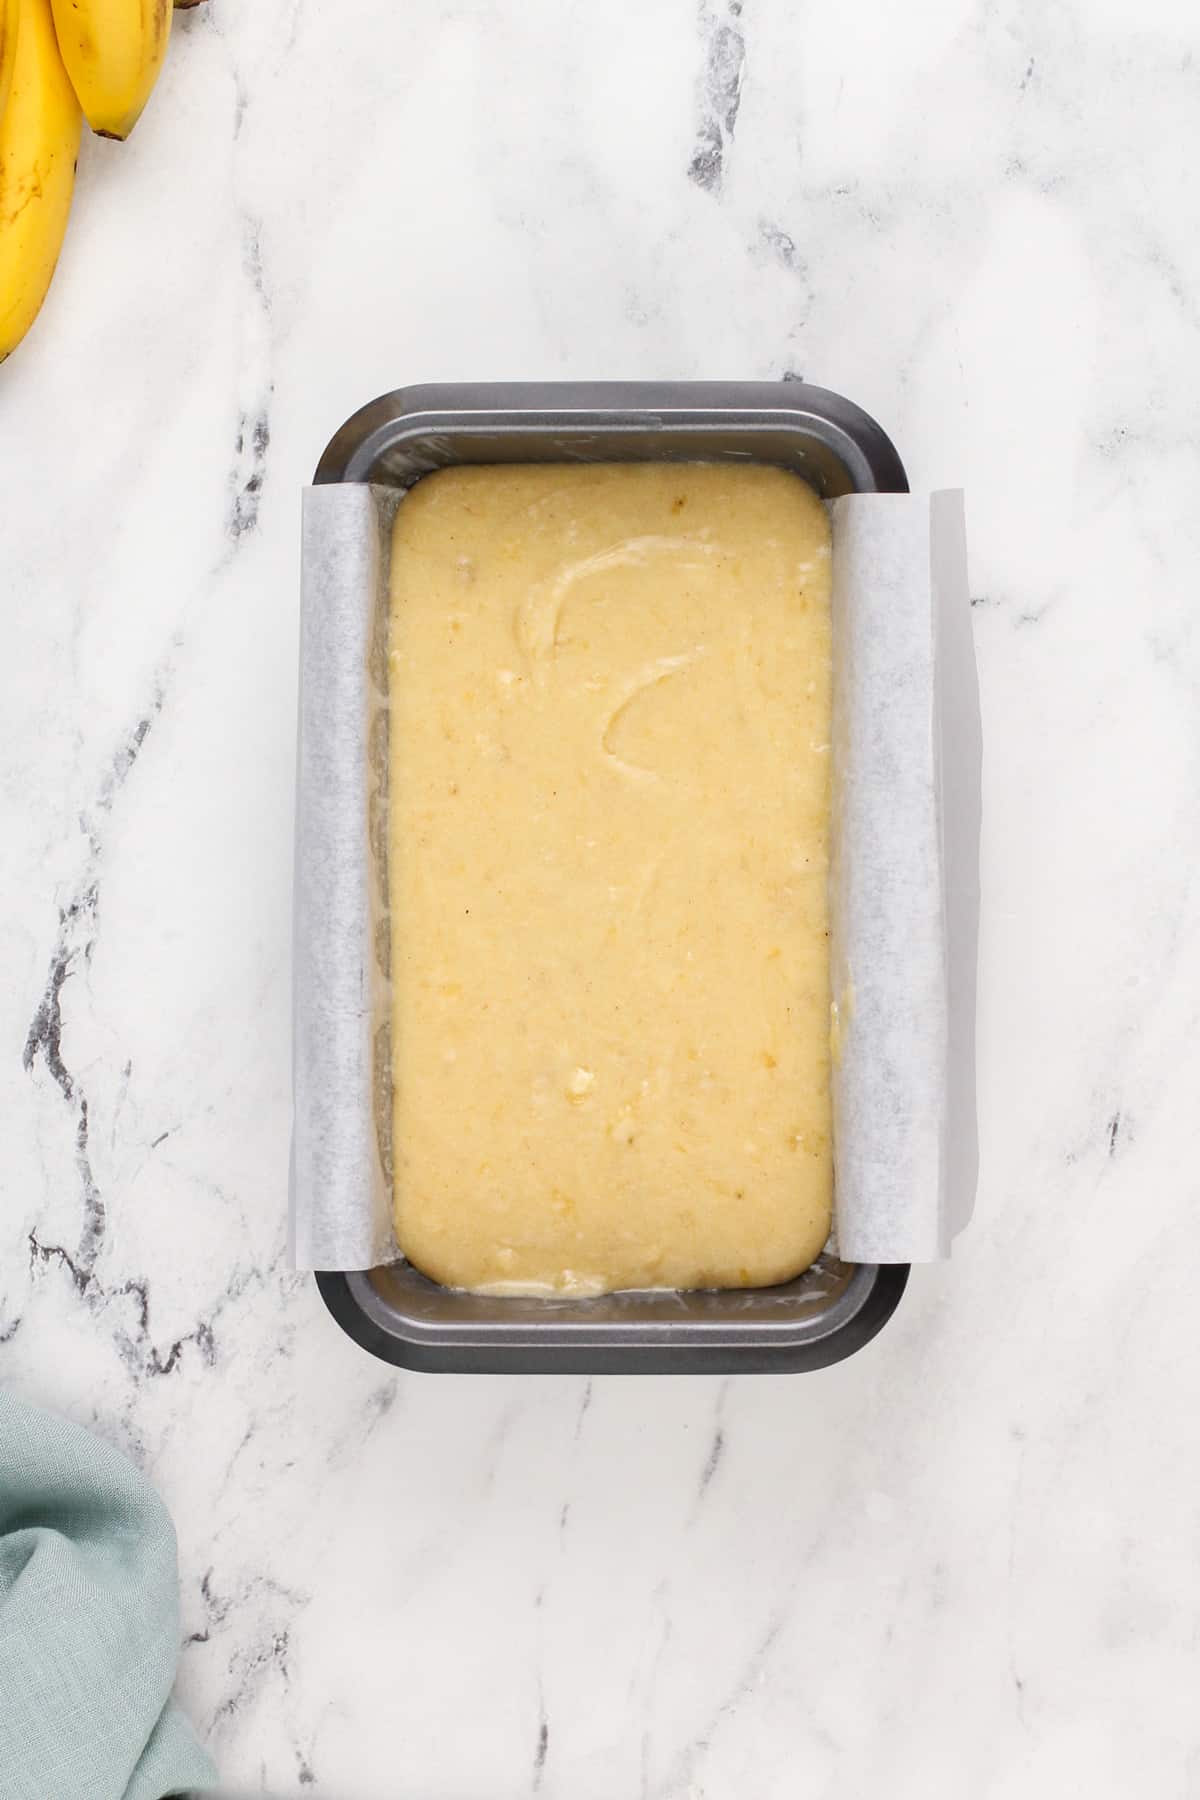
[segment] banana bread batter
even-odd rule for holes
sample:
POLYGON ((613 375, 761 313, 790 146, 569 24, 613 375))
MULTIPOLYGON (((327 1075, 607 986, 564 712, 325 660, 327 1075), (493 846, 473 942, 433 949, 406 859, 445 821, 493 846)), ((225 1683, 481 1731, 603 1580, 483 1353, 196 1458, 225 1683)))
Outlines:
POLYGON ((813 1261, 829 1233, 831 1202, 827 908, 830 704, 830 538, 824 506, 798 476, 761 465, 648 464, 460 466, 423 478, 397 510, 392 560, 389 874, 392 930, 395 1216, 398 1241, 415 1266, 445 1285, 495 1292, 592 1294, 626 1287, 749 1287, 785 1281, 813 1261))

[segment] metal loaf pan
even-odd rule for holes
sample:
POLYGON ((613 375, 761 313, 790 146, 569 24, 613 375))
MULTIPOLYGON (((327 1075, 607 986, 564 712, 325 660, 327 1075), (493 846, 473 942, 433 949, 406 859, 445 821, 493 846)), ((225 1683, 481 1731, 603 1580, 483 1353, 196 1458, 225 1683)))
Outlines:
MULTIPOLYGON (((854 1353, 881 1329, 897 1305, 907 1280, 908 1266, 850 1265, 826 1255, 794 1281, 771 1289, 681 1293, 626 1293, 589 1299, 515 1299, 471 1295, 440 1288, 402 1261, 358 1273, 318 1273, 316 1280, 330 1313, 354 1340, 384 1361, 414 1369, 457 1372, 726 1373, 816 1369, 854 1353)), ((646 460, 754 460, 794 469, 826 499, 850 492, 906 492, 906 474, 891 441, 868 415, 840 396, 802 383, 639 383, 430 385, 399 390, 369 403, 339 428, 319 462, 314 481, 369 483, 405 490, 426 473, 456 463, 646 460)))

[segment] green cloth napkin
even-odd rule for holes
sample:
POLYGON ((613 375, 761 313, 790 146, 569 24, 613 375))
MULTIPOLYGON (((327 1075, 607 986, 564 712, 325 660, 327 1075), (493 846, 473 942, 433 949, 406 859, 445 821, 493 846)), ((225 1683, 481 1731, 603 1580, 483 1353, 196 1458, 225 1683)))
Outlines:
POLYGON ((178 1660, 179 1622, 175 1537, 170 1518, 153 1488, 122 1455, 80 1427, 0 1393, 0 1797, 4 1800, 154 1800, 214 1785, 213 1766, 169 1698, 178 1660))

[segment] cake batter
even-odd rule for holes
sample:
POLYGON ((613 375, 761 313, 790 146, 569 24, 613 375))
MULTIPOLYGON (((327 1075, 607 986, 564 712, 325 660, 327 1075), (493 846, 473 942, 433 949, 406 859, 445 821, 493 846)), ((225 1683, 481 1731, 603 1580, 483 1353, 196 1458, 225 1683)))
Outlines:
POLYGON ((830 706, 830 537, 825 508, 797 475, 757 464, 628 464, 452 467, 422 479, 397 509, 392 558, 389 878, 392 930, 395 1223, 399 1243, 414 1265, 442 1284, 490 1292, 593 1294, 621 1288, 758 1286, 787 1280, 814 1260, 829 1234, 831 1203, 827 902, 830 706))

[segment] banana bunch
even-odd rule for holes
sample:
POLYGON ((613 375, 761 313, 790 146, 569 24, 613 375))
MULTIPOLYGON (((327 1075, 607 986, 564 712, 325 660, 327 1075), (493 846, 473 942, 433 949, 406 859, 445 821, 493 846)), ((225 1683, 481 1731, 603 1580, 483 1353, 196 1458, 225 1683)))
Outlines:
POLYGON ((57 262, 69 215, 83 119, 101 136, 127 138, 146 104, 166 54, 172 15, 170 0, 0 0, 0 362, 21 342, 41 307, 57 262))

